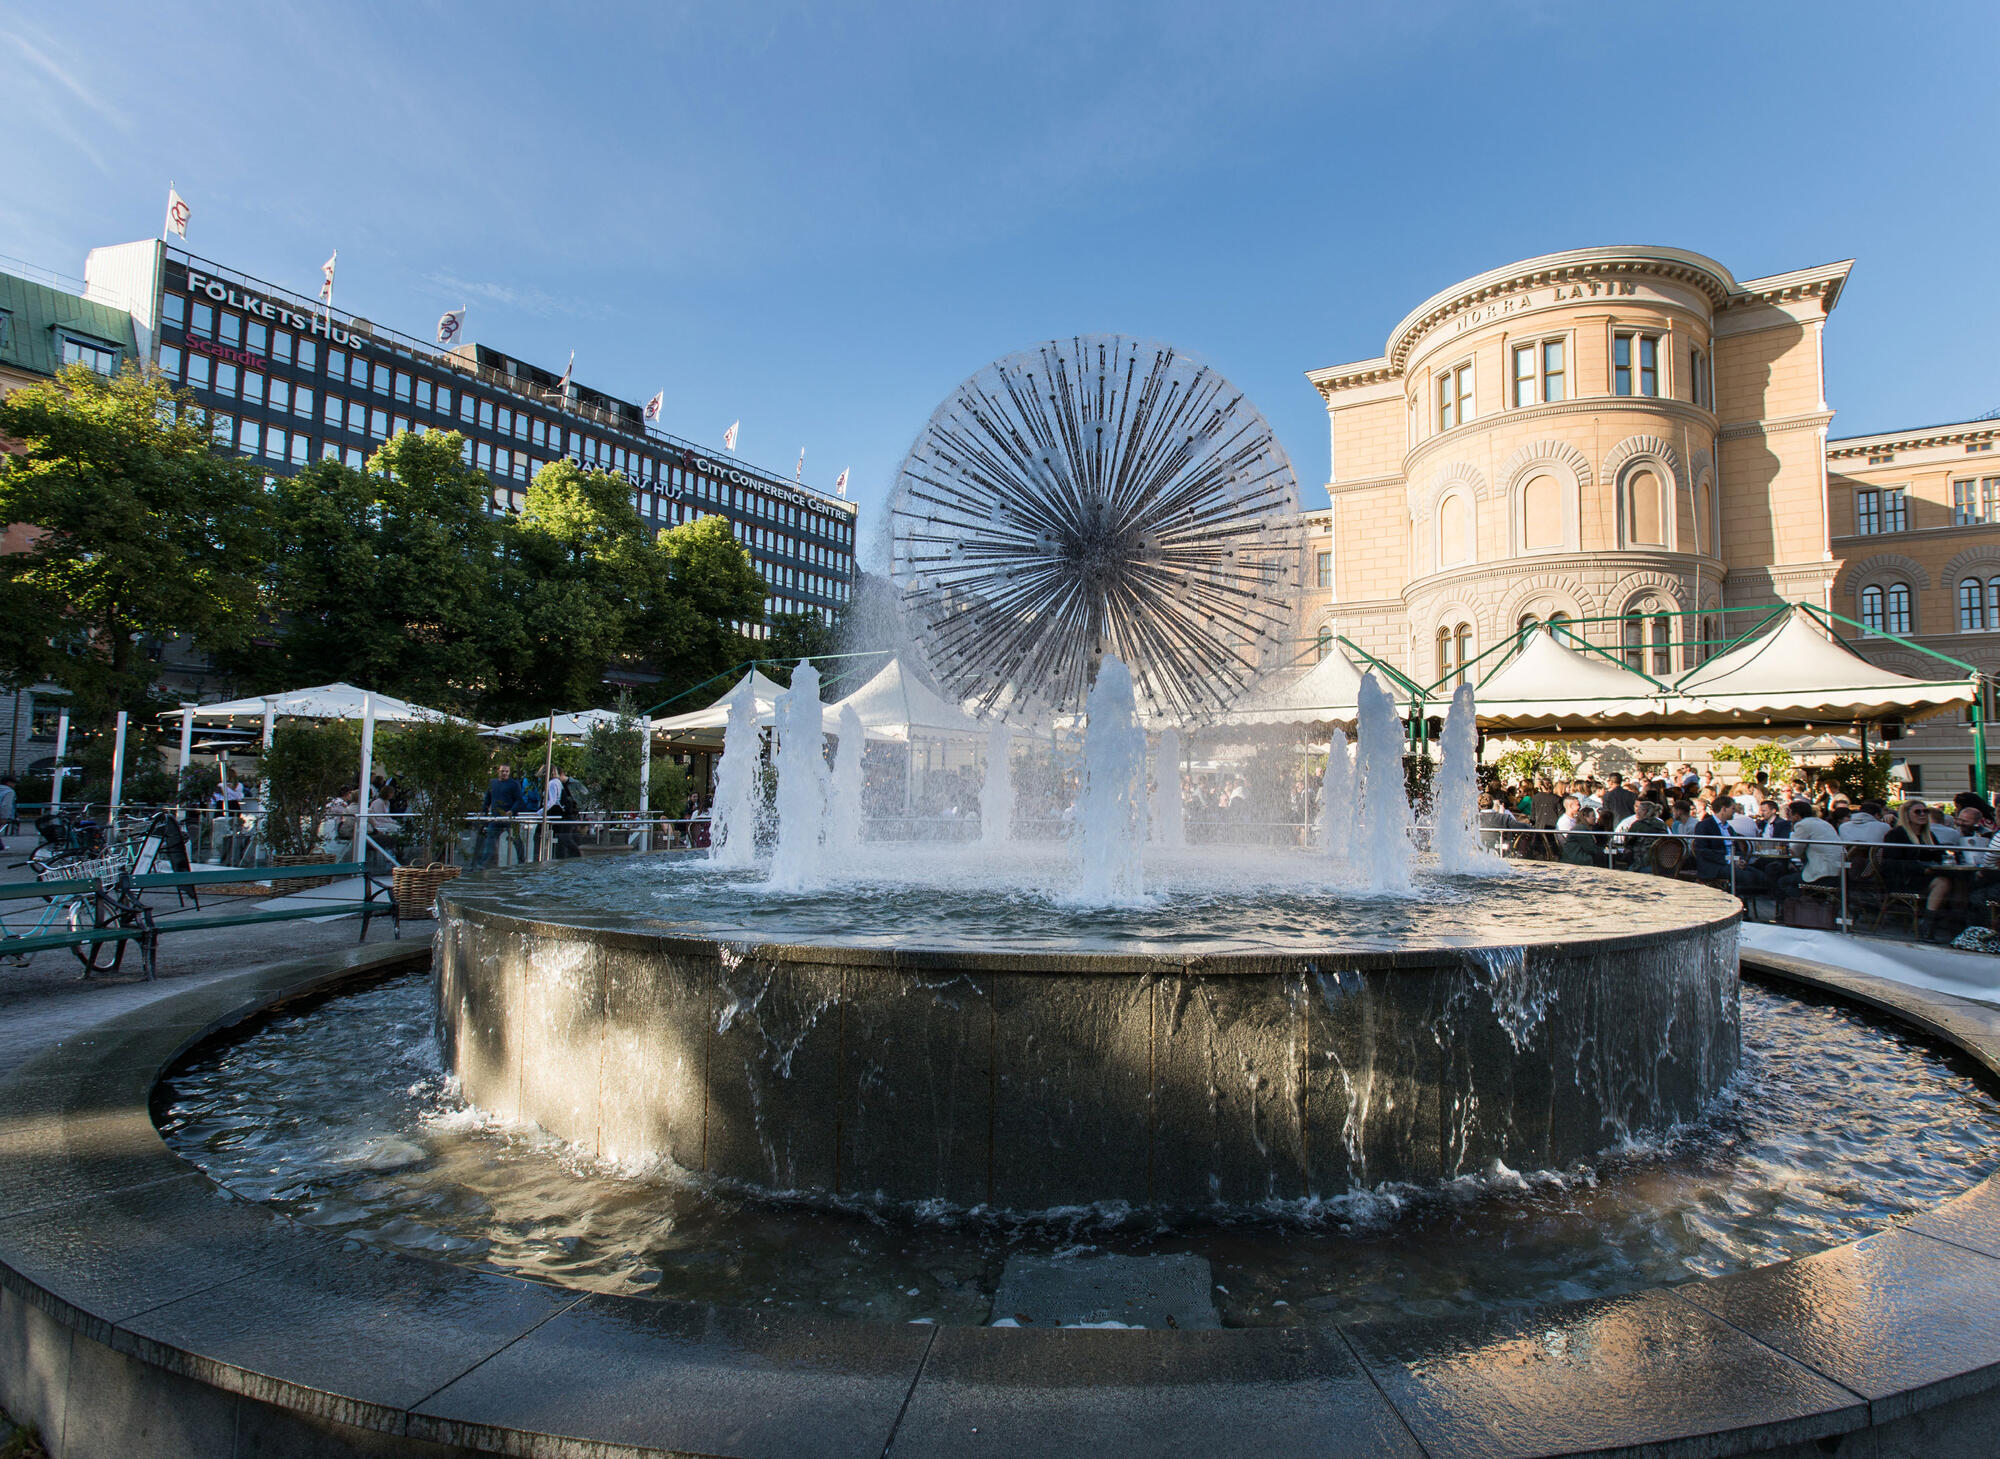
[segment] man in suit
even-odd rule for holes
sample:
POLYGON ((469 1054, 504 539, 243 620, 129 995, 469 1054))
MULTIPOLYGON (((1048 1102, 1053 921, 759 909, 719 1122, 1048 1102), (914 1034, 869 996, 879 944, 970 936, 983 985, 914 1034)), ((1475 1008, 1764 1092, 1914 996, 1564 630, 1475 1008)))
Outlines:
POLYGON ((1602 797, 1603 822, 1615 826, 1634 815, 1638 796, 1625 785, 1622 775, 1613 771, 1607 776, 1608 786, 1602 797))
POLYGON ((1691 841, 1699 879, 1730 885, 1732 880, 1736 894, 1748 904, 1752 896, 1773 894, 1773 884, 1768 874, 1749 860, 1750 843, 1731 825, 1735 812, 1734 802, 1729 796, 1718 796, 1710 811, 1697 822, 1691 841))

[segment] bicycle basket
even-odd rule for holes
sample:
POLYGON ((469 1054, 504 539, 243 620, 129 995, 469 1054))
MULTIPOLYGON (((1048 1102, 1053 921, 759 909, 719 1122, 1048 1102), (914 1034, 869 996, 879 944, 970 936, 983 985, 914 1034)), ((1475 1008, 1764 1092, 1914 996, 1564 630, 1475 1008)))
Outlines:
POLYGON ((120 853, 107 856, 57 861, 37 867, 37 880, 54 881, 74 879, 91 879, 114 883, 128 868, 124 855, 120 853))

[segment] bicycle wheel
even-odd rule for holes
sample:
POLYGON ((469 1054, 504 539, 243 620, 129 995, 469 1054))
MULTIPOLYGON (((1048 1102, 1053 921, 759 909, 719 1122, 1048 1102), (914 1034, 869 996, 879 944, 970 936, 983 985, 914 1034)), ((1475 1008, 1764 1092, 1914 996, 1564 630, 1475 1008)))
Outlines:
MULTIPOLYGON (((71 949, 85 969, 85 976, 98 971, 114 971, 121 966, 127 943, 124 939, 78 944, 71 949)), ((95 925, 86 914, 88 902, 81 901, 72 904, 68 910, 68 918, 72 930, 86 930, 95 925)), ((121 927, 131 926, 133 919, 130 914, 124 914, 117 923, 121 927)))

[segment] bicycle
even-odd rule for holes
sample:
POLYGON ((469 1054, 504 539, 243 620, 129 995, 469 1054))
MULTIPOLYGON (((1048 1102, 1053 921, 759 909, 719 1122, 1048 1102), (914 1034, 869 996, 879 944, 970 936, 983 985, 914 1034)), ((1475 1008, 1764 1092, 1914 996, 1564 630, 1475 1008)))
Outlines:
MULTIPOLYGON (((121 855, 90 861, 71 861, 34 869, 39 882, 91 881, 91 890, 49 895, 29 904, 29 915, 17 911, 11 914, 0 904, 0 938, 30 938, 60 932, 76 933, 91 929, 151 927, 151 915, 132 885, 131 874, 121 855)), ((84 976, 97 971, 114 971, 122 965, 127 939, 75 943, 70 949, 84 967, 84 976)), ((23 969, 32 962, 32 952, 7 955, 7 961, 23 969)), ((16 869, 30 866, 30 862, 11 864, 16 869)))

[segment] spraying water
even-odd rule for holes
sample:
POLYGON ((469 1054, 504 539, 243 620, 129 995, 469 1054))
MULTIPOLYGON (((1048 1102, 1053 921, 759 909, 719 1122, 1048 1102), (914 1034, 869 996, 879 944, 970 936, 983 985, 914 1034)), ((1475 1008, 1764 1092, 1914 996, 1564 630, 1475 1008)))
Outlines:
POLYGON ((826 813, 828 775, 823 746, 822 706, 819 697, 820 675, 807 659, 793 671, 791 687, 776 700, 778 835, 768 884, 775 890, 805 890, 818 885, 823 875, 822 838, 826 813))
POLYGON ((1003 844, 1010 839, 1014 805, 1014 794, 1011 765, 1012 731, 1004 725, 997 725, 990 733, 987 745, 984 775, 980 794, 981 840, 988 847, 1003 844))
POLYGON ((1154 763, 1154 789, 1150 806, 1150 834, 1153 844, 1165 848, 1179 848, 1185 845, 1184 794, 1182 771, 1182 741, 1178 730, 1169 729, 1161 734, 1154 763))
POLYGON ((1144 785, 1146 735, 1138 723, 1132 677, 1126 666, 1115 657, 1105 656, 1088 699, 1084 757, 1084 782, 1077 815, 1076 838, 1077 881, 1075 901, 1097 905, 1129 904, 1143 897, 1142 853, 1145 830, 1144 785))
POLYGON ((1435 788, 1432 846, 1441 872, 1466 873, 1493 869, 1496 859, 1481 846, 1478 824, 1477 736, 1473 685, 1464 682, 1455 689, 1442 736, 1442 761, 1435 788))
POLYGON ((1411 814, 1405 785, 1402 725, 1391 698, 1370 672, 1361 679, 1357 722, 1360 813, 1354 863, 1359 885, 1370 892, 1406 894, 1411 890, 1411 814))
POLYGON ((1320 821, 1320 850, 1327 859, 1344 868, 1352 861, 1358 811, 1353 757, 1345 732, 1337 727, 1333 729, 1323 776, 1320 821))
POLYGON ((714 862, 728 866, 748 866, 755 861, 758 808, 757 773, 761 750, 753 688, 753 676, 747 674, 731 694, 724 740, 724 752, 717 768, 715 799, 711 810, 710 855, 714 862))
POLYGON ((856 849, 862 840, 865 734, 857 712, 851 704, 841 708, 838 724, 839 743, 832 775, 824 843, 830 852, 856 849))

